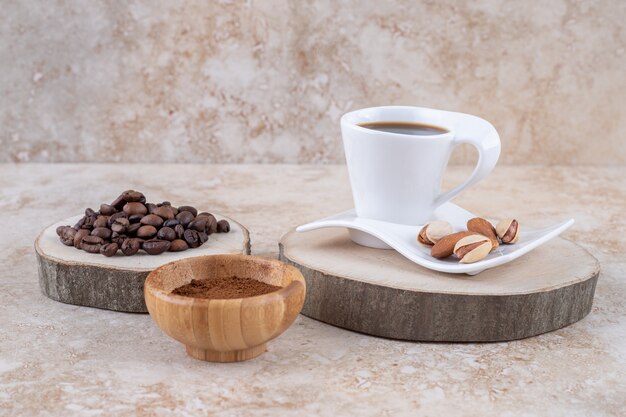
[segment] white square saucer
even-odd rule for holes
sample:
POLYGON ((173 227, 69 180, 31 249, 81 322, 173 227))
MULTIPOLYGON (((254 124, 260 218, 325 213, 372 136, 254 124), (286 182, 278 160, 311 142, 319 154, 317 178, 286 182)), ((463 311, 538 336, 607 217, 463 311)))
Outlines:
MULTIPOLYGON (((464 273, 472 275, 477 274, 487 269, 502 265, 520 257, 557 236, 568 228, 574 223, 574 219, 542 229, 530 230, 522 227, 519 241, 512 245, 501 245, 484 259, 478 262, 470 264, 459 263, 453 256, 445 259, 437 259, 430 256, 430 247, 417 243, 417 236, 423 225, 412 226, 362 218, 357 217, 354 209, 300 226, 296 230, 301 232, 330 227, 345 227, 350 229, 351 236, 354 241, 368 246, 380 248, 391 248, 418 265, 437 271, 449 273, 464 273)), ((433 220, 438 219, 445 220, 451 223, 455 231, 466 230, 466 224, 469 219, 478 216, 452 203, 448 202, 439 207, 435 212, 433 220)))

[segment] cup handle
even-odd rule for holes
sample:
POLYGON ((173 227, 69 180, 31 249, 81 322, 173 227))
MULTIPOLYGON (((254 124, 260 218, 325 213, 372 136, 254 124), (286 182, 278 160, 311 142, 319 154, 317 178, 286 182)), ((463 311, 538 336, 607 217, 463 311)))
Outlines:
POLYGON ((460 118, 459 123, 462 127, 456 131, 453 146, 466 143, 474 146, 478 152, 478 160, 477 165, 468 179, 454 188, 438 196, 433 204, 437 207, 450 200, 466 188, 483 179, 493 170, 499 158, 501 146, 499 136, 495 128, 487 121, 474 116, 457 114, 460 118))

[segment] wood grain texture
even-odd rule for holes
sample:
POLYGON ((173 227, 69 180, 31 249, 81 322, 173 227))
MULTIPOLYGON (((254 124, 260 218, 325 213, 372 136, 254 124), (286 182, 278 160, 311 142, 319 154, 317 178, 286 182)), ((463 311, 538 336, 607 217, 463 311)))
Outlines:
POLYGON ((300 269, 307 283, 307 297, 302 314, 333 325, 368 334, 390 338, 417 341, 460 342, 487 342, 513 340, 536 335, 564 327, 585 317, 590 311, 600 269, 597 260, 584 249, 573 242, 557 238, 528 254, 508 264, 471 276, 440 273, 423 268, 410 262, 394 251, 367 248, 352 243, 345 229, 322 229, 305 233, 288 232, 280 241, 280 259, 290 263, 300 269))
POLYGON ((62 245, 55 233, 56 226, 63 224, 74 224, 73 218, 58 222, 45 229, 36 240, 35 245, 38 267, 40 288, 47 297, 63 303, 127 312, 146 313, 147 309, 144 301, 143 288, 145 280, 151 271, 162 265, 179 259, 210 254, 228 253, 239 254, 250 254, 251 247, 249 233, 247 229, 234 220, 215 214, 218 219, 227 219, 231 225, 231 231, 227 234, 214 234, 202 247, 181 252, 168 252, 155 257, 141 252, 128 258, 119 252, 116 256, 109 258, 99 254, 92 254, 62 245))
POLYGON ((301 310, 305 299, 305 281, 298 269, 274 259, 240 255, 212 255, 185 259, 162 266, 148 276, 145 286, 145 298, 150 315, 165 333, 184 344, 189 355, 198 359, 215 362, 235 362, 253 358, 266 351, 266 343, 281 334, 289 327, 301 310), (193 279, 214 279, 233 276, 254 279, 284 288, 274 292, 253 297, 233 299, 200 299, 171 294, 172 290, 188 283, 193 279))

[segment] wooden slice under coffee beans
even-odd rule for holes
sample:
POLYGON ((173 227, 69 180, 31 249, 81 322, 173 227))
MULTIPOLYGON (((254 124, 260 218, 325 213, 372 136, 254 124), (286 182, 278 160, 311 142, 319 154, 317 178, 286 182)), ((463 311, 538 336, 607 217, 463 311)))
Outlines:
MULTIPOLYGON (((250 254, 250 240, 248 230, 236 221, 216 213, 212 213, 219 222, 223 220, 228 222, 228 232, 216 233, 211 234, 207 242, 195 248, 178 252, 166 251, 153 256, 139 249, 131 256, 123 256, 120 251, 114 256, 108 257, 98 253, 90 253, 60 243, 56 230, 59 226, 76 224, 83 216, 76 216, 56 223, 48 227, 40 234, 35 243, 39 272, 39 280, 42 291, 48 298, 65 303, 128 312, 147 312, 144 300, 143 285, 148 273, 162 265, 178 259, 215 254, 250 254)), ((224 221, 221 227, 227 227, 224 221)))

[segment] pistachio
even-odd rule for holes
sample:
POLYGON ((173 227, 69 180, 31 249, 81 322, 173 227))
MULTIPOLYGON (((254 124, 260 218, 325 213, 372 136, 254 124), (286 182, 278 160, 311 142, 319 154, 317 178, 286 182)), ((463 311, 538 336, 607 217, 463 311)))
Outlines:
POLYGON ((419 233, 417 238, 420 243, 427 245, 433 245, 442 238, 447 235, 451 234, 453 230, 452 226, 448 221, 437 220, 427 224, 423 227, 419 233))
POLYGON ((455 244, 454 251, 455 256, 459 259, 461 263, 474 263, 486 257, 492 249, 492 245, 491 241, 488 237, 476 234, 468 236, 461 239, 455 244))
POLYGON ((514 219, 502 219, 496 226, 496 232, 498 236, 504 244, 512 244, 516 243, 519 239, 520 227, 518 221, 514 219))

